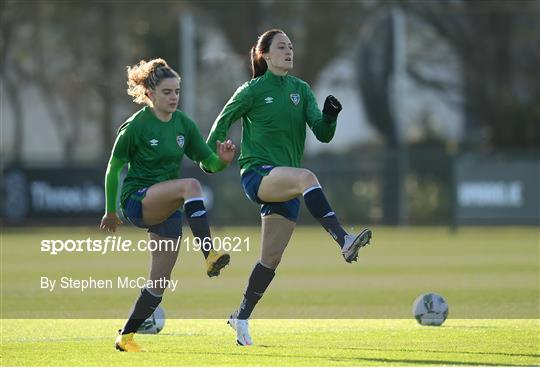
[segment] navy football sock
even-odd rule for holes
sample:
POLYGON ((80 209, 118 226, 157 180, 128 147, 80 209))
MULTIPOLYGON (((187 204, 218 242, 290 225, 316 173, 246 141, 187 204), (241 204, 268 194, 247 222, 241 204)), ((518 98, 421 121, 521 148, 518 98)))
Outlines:
POLYGON ((212 245, 211 240, 210 227, 208 222, 206 209, 202 197, 188 199, 184 204, 184 208, 187 220, 194 237, 199 239, 202 251, 206 260, 210 249, 208 244, 212 245), (206 238, 210 239, 205 241, 206 238))
POLYGON ((138 331, 138 329, 147 318, 151 316, 154 311, 160 303, 162 299, 162 295, 156 295, 144 288, 141 292, 133 307, 129 318, 122 330, 121 334, 126 334, 138 331))
POLYGON ((344 244, 344 238, 347 233, 340 224, 335 214, 329 204, 319 184, 306 189, 303 194, 306 206, 310 212, 319 222, 342 248, 344 244))
POLYGON ((264 266, 259 261, 255 266, 250 276, 247 288, 245 292, 243 300, 238 310, 238 319, 248 319, 259 300, 261 299, 265 291, 271 282, 275 275, 275 270, 264 266))

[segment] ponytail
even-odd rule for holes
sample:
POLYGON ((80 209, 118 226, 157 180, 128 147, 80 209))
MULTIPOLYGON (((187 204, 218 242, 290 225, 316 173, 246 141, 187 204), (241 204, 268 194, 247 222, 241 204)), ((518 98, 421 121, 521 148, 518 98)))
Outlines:
POLYGON ((265 60, 263 59, 262 55, 257 53, 256 46, 254 45, 251 49, 250 56, 251 54, 252 79, 256 78, 264 74, 268 68, 268 67, 265 60))

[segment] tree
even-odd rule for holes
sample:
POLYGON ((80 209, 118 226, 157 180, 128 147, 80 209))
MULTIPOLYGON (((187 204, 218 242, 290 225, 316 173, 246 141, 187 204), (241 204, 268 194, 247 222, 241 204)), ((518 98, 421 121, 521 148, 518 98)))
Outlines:
POLYGON ((171 41, 170 32, 163 32, 164 25, 176 30, 176 18, 166 13, 179 7, 164 1, 157 1, 150 4, 141 4, 135 7, 123 7, 121 3, 103 1, 93 2, 74 0, 69 2, 59 1, 8 1, 0 3, 2 7, 0 31, 3 52, 0 62, 0 73, 15 121, 15 137, 13 145, 13 155, 16 161, 20 161, 22 157, 24 113, 21 100, 23 91, 32 88, 37 89, 53 124, 60 144, 62 157, 65 162, 72 162, 76 157, 84 124, 97 123, 100 139, 93 143, 101 149, 101 160, 107 160, 112 146, 115 130, 122 122, 113 120, 120 95, 125 96, 125 65, 135 63, 138 59, 162 56, 165 49, 176 57, 177 41, 174 36, 171 41), (145 21, 159 18, 169 20, 152 27, 145 27, 145 21), (159 52, 151 48, 156 45, 160 47, 159 52))
MULTIPOLYGON (((15 28, 17 24, 16 20, 21 18, 25 15, 24 6, 15 6, 15 1, 4 1, 0 3, 0 49, 3 50, 0 59, 0 78, 3 82, 4 87, 7 93, 7 100, 12 110, 14 119, 14 137, 12 145, 12 150, 13 154, 12 159, 15 163, 20 163, 22 159, 24 117, 20 92, 17 79, 12 74, 8 72, 8 56, 13 48, 15 28)), ((6 96, 2 96, 2 109, 6 108, 4 97, 6 96)))
POLYGON ((194 6, 215 19, 230 41, 236 53, 246 56, 246 65, 248 58, 248 52, 259 34, 270 28, 281 28, 290 36, 294 46, 295 58, 295 74, 309 82, 314 83, 319 73, 326 65, 343 51, 350 47, 361 26, 363 18, 368 16, 376 7, 371 1, 284 1, 272 2, 255 0, 253 1, 202 2, 193 2, 194 6))
MULTIPOLYGON (((69 3, 45 2, 11 2, 7 4, 8 11, 15 13, 8 18, 17 26, 12 28, 11 41, 12 47, 6 50, 3 65, 12 97, 16 128, 21 129, 24 119, 15 101, 25 87, 31 86, 37 88, 53 123, 56 127, 55 131, 62 148, 62 155, 67 163, 74 159, 81 128, 88 111, 86 100, 87 87, 94 79, 92 74, 88 72, 92 67, 93 60, 87 43, 81 42, 80 34, 91 34, 88 27, 92 27, 90 9, 86 8, 83 1, 69 3)), ((16 134, 16 150, 23 146, 22 131, 16 134)), ((20 152, 15 151, 15 157, 20 161, 20 152)))
MULTIPOLYGON (((399 140, 391 96, 392 79, 394 75, 394 32, 388 9, 399 5, 404 11, 431 26, 438 36, 449 44, 461 67, 463 84, 424 74, 421 66, 426 62, 437 63, 437 67, 451 68, 451 62, 434 58, 434 49, 426 46, 424 55, 415 55, 416 59, 409 59, 407 68, 409 76, 427 88, 432 88, 462 96, 463 108, 467 129, 465 136, 467 143, 476 146, 481 144, 500 149, 517 148, 540 149, 540 115, 538 107, 540 84, 539 49, 540 39, 539 2, 523 1, 516 7, 516 2, 498 1, 412 1, 381 3, 380 16, 371 18, 373 30, 361 43, 358 79, 365 108, 370 122, 384 138, 387 147, 400 159, 399 140), (481 129, 488 131, 487 140, 480 141, 481 135, 473 134, 481 129), (473 141, 469 140, 475 136, 480 138, 473 141)), ((403 185, 400 164, 388 155, 383 181, 383 215, 385 223, 396 223, 400 213, 398 192, 403 185)), ((419 35, 409 35, 417 40, 419 35)))
POLYGON ((398 133, 398 123, 395 115, 396 109, 392 100, 393 80, 396 74, 395 69, 395 27, 391 7, 384 7, 379 10, 379 14, 373 18, 371 32, 361 43, 359 50, 358 84, 360 88, 362 100, 370 123, 384 138, 387 149, 384 157, 381 180, 382 196, 383 222, 389 225, 396 225, 400 223, 404 208, 404 164, 402 160, 404 155, 403 146, 403 140, 398 133))
MULTIPOLYGON (((430 25, 439 36, 450 44, 457 55, 461 66, 463 78, 463 105, 468 137, 475 136, 474 132, 481 129, 487 132, 487 142, 467 142, 471 144, 485 143, 489 147, 500 149, 540 149, 540 110, 537 105, 540 100, 540 48, 540 3, 534 0, 510 1, 491 0, 487 1, 449 0, 435 2, 429 1, 407 1, 401 3, 405 10, 430 25)), ((451 87, 445 82, 441 83, 423 75, 411 65, 411 76, 428 87, 446 88, 451 87)))

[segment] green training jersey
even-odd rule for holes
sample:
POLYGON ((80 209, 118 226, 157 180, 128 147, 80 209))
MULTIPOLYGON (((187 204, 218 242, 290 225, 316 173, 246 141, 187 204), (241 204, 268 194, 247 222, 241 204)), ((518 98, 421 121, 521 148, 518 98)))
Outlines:
POLYGON ((113 149, 112 156, 124 162, 129 162, 129 169, 123 184, 121 199, 122 204, 134 192, 138 190, 166 180, 178 179, 182 159, 184 154, 194 161, 199 162, 208 158, 213 153, 203 139, 197 125, 185 114, 178 110, 173 113, 170 121, 164 122, 158 119, 149 107, 144 107, 129 118, 120 130, 113 149))
POLYGON ((242 119, 242 141, 239 162, 242 172, 256 166, 264 165, 300 167, 303 155, 306 135, 306 124, 311 128, 318 140, 328 142, 332 139, 336 126, 336 119, 322 113, 318 106, 314 95, 309 85, 300 79, 292 76, 277 76, 267 70, 264 75, 246 82, 238 89, 227 103, 214 123, 207 141, 209 147, 215 147, 217 140, 224 141, 231 125, 240 118, 242 119))

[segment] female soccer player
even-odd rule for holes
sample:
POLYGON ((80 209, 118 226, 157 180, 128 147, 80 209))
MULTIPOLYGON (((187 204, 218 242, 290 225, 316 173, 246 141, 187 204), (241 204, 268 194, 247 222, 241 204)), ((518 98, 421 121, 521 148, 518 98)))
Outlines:
MULTIPOLYGON (((116 213, 117 190, 119 174, 124 166, 129 163, 128 173, 124 181, 121 196, 121 208, 125 217, 137 227, 148 228, 149 238, 154 241, 173 240, 176 244, 181 234, 181 213, 179 209, 182 205, 189 225, 195 238, 202 240, 211 237, 200 185, 196 179, 179 179, 179 169, 184 154, 194 161, 198 162, 206 172, 216 172, 222 170, 234 157, 235 147, 230 140, 223 143, 215 142, 217 155, 205 143, 196 124, 178 108, 180 76, 162 59, 155 59, 147 62, 143 60, 136 65, 127 68, 128 80, 128 94, 133 97, 134 102, 147 105, 132 116, 121 126, 109 161, 105 180, 106 212, 102 219, 100 228, 114 232, 121 222, 116 213)), ((143 350, 133 339, 134 334, 143 322, 161 302, 165 287, 159 280, 170 280, 170 276, 178 255, 178 249, 160 249, 151 252, 151 265, 149 278, 156 286, 144 288, 135 303, 130 316, 116 340, 116 348, 122 351, 137 352, 143 350)), ((211 250, 203 250, 207 265, 207 273, 210 277, 219 275, 221 269, 229 263, 230 255, 211 250)))
POLYGON ((358 235, 350 235, 343 229, 328 202, 315 174, 308 170, 300 167, 303 154, 306 134, 306 124, 311 128, 318 140, 328 143, 334 135, 337 117, 342 108, 338 100, 332 96, 326 97, 322 114, 310 86, 305 82, 288 74, 293 66, 293 48, 290 40, 282 30, 272 29, 263 33, 251 50, 252 79, 241 86, 230 99, 214 123, 208 141, 210 148, 225 137, 232 123, 242 118, 242 142, 239 160, 243 188, 249 199, 261 205, 262 229, 261 259, 256 264, 250 276, 243 300, 239 307, 230 317, 228 323, 236 332, 238 345, 253 345, 248 328, 248 318, 272 280, 283 253, 290 239, 297 219, 300 202, 298 196, 303 195, 307 208, 339 245, 345 261, 350 263, 357 260, 359 249, 369 243, 372 233, 367 228, 358 235))

